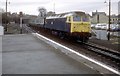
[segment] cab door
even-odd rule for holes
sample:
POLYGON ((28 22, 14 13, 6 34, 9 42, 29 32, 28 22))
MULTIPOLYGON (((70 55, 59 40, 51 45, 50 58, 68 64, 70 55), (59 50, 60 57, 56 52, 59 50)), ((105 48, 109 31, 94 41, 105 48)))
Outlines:
POLYGON ((72 18, 71 16, 67 16, 66 18, 66 22, 65 27, 66 32, 70 32, 69 33, 71 32, 71 28, 72 18))

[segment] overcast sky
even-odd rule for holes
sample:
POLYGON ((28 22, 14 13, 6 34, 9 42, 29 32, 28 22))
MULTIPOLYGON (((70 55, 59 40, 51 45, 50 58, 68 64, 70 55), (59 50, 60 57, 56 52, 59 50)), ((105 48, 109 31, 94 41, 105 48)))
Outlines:
MULTIPOLYGON (((87 13, 92 14, 90 13, 96 10, 108 13, 108 4, 103 3, 106 1, 104 0, 88 0, 90 1, 86 0, 9 0, 7 1, 11 3, 9 4, 8 5, 8 11, 14 12, 18 12, 17 13, 21 11, 27 14, 38 15, 39 11, 38 13, 38 7, 44 7, 48 10, 46 11, 54 11, 54 3, 55 5, 55 12, 58 13, 73 11, 83 11, 87 13)), ((112 2, 112 8, 111 10, 112 14, 118 14, 118 1, 120 1, 120 0, 111 0, 112 2)), ((0 0, 0 8, 5 9, 5 1, 7 0, 0 0)), ((106 0, 107 3, 110 0, 106 0)))

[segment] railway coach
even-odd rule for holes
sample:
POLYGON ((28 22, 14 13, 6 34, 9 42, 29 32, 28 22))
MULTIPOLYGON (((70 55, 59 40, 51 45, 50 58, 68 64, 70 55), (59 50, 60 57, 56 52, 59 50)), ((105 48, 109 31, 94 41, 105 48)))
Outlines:
POLYGON ((47 17, 46 18, 44 28, 49 29, 53 31, 58 32, 56 33, 60 36, 65 36, 65 37, 67 36, 72 37, 78 40, 83 41, 85 42, 89 40, 89 38, 91 35, 91 31, 90 22, 89 18, 87 14, 84 13, 86 12, 75 11, 73 12, 69 12, 65 13, 57 14, 47 17))

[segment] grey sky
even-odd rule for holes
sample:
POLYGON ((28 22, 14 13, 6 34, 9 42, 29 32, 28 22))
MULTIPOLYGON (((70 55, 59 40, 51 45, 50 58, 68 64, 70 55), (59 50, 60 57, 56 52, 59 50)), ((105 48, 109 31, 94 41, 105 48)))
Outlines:
MULTIPOLYGON (((9 4, 8 5, 8 11, 14 12, 18 12, 22 11, 27 14, 33 14, 38 15, 38 7, 44 7, 48 10, 46 11, 53 11, 54 9, 54 2, 55 4, 55 12, 58 13, 64 12, 75 11, 84 11, 88 13, 90 13, 96 10, 100 11, 104 11, 104 12, 108 13, 108 4, 103 3, 106 1, 104 0, 88 0, 90 1, 86 0, 87 1, 83 0, 9 0, 7 1, 11 3, 9 4)), ((112 2, 112 11, 111 9, 112 14, 117 14, 118 12, 118 1, 120 0, 111 0, 112 2)), ((7 0, 2 1, 4 0, 0 0, 0 8, 6 9, 5 8, 5 1, 7 0)), ((110 0, 106 0, 107 2, 110 0)))

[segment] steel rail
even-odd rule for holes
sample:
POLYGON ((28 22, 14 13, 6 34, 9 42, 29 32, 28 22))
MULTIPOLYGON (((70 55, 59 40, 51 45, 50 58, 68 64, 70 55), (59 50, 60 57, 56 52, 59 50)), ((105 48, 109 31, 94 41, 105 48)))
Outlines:
POLYGON ((89 43, 82 43, 88 47, 86 49, 93 51, 100 54, 111 58, 118 62, 120 62, 120 53, 115 51, 108 48, 102 47, 98 45, 88 42, 89 43))
MULTIPOLYGON (((120 62, 120 53, 114 50, 104 47, 102 47, 93 43, 87 42, 89 43, 85 43, 83 42, 84 45, 88 47, 84 49, 87 49, 100 54, 111 58, 114 59, 116 60, 114 61, 120 62)), ((30 31, 31 32, 35 32, 33 33, 37 32, 26 25, 24 25, 24 28, 28 28, 26 29, 30 31)), ((80 42, 79 40, 78 42, 80 42)))

